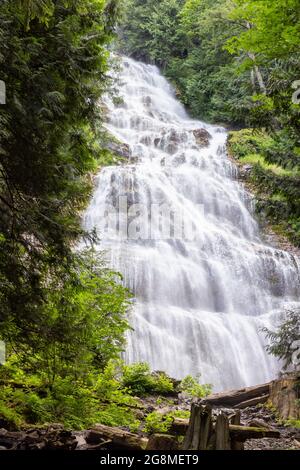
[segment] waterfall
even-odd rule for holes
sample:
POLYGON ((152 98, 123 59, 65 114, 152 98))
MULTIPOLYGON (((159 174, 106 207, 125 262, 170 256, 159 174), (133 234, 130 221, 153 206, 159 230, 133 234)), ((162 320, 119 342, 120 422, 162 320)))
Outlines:
POLYGON ((291 254, 267 245, 262 240, 257 222, 253 216, 253 201, 241 183, 237 181, 237 170, 226 154, 226 130, 191 119, 176 97, 173 89, 154 66, 123 58, 119 79, 120 96, 118 100, 107 98, 109 114, 107 128, 114 137, 123 143, 131 156, 123 164, 102 168, 97 177, 96 189, 84 219, 86 229, 96 228, 101 239, 98 249, 105 250, 111 266, 123 275, 125 285, 133 292, 134 300, 129 317, 133 329, 128 335, 126 358, 128 362, 147 361, 154 370, 162 370, 177 378, 201 373, 201 381, 213 384, 214 390, 219 390, 262 383, 274 378, 280 367, 278 361, 266 353, 262 326, 274 327, 283 311, 296 303, 300 293, 300 261, 291 254), (200 136, 209 137, 208 146, 202 145, 200 136))

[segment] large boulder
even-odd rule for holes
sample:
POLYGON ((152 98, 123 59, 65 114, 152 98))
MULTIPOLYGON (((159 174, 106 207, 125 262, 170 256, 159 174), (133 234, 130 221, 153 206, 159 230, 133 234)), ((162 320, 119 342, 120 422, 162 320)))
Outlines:
POLYGON ((196 140, 197 145, 203 148, 209 146, 210 140, 212 137, 210 133, 205 129, 203 128, 199 128, 201 129, 197 129, 193 130, 193 134, 196 140))

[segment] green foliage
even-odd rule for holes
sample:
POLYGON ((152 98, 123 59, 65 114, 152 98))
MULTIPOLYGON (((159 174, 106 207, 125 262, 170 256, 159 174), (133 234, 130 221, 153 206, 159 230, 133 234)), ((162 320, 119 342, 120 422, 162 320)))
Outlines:
POLYGON ((144 429, 146 433, 150 434, 159 433, 167 433, 169 430, 171 426, 173 420, 172 416, 168 415, 163 415, 157 412, 153 412, 148 414, 145 420, 145 425, 144 429))
POLYGON ((260 76, 262 81, 259 94, 254 94, 250 120, 253 126, 266 128, 273 139, 263 150, 263 156, 267 163, 281 167, 289 171, 276 176, 259 168, 255 169, 255 176, 261 186, 271 197, 278 193, 285 198, 285 204, 274 206, 269 200, 261 205, 266 207, 266 213, 272 219, 276 219, 276 214, 285 221, 285 230, 293 242, 300 245, 299 223, 300 179, 299 175, 300 163, 300 104, 294 98, 294 91, 297 87, 300 71, 300 56, 298 47, 300 35, 300 13, 298 0, 280 0, 276 2, 269 0, 239 0, 229 14, 229 18, 233 21, 243 22, 247 26, 244 30, 227 41, 227 50, 238 56, 244 70, 252 70, 252 74, 256 74, 256 78, 260 76))
POLYGON ((292 419, 285 421, 285 426, 290 427, 297 428, 295 429, 300 429, 300 420, 292 419))
POLYGON ((190 411, 184 410, 174 410, 167 414, 167 416, 171 416, 172 418, 189 419, 190 415, 190 411))
POLYGON ((296 368, 300 365, 300 311, 287 311, 285 319, 277 331, 271 331, 265 327, 263 330, 270 341, 270 343, 267 347, 268 352, 273 355, 284 361, 284 367, 285 369, 292 365, 296 368))
POLYGON ((19 402, 18 395, 21 394, 17 392, 10 386, 0 386, 0 420, 2 424, 2 428, 4 426, 9 429, 15 429, 19 427, 23 422, 23 416, 19 411, 16 406, 16 402, 19 402))
POLYGON ((154 412, 150 413, 146 416, 145 422, 144 431, 149 434, 158 433, 168 433, 171 427, 172 423, 175 417, 176 418, 189 419, 190 415, 190 411, 178 410, 174 410, 166 414, 162 414, 158 412, 154 412))
POLYGON ((127 0, 125 3, 125 17, 122 22, 122 28, 120 34, 120 41, 122 50, 127 54, 132 55, 140 59, 148 61, 154 61, 162 67, 166 67, 175 50, 179 52, 182 50, 181 42, 183 38, 181 31, 178 30, 178 16, 183 0, 148 0, 144 1, 138 0, 127 0))
POLYGON ((295 167, 292 162, 292 157, 289 158, 291 146, 288 137, 283 138, 283 132, 280 136, 268 133, 264 130, 243 129, 239 131, 230 132, 228 140, 228 148, 229 152, 234 158, 238 159, 240 164, 252 164, 253 168, 248 177, 256 191, 256 195, 258 199, 256 206, 257 211, 261 218, 265 220, 266 216, 272 224, 274 231, 282 235, 288 236, 293 243, 300 246, 300 214, 299 210, 300 194, 300 176, 299 167, 295 167))
POLYGON ((42 322, 36 323, 24 338, 19 338, 17 349, 18 357, 28 372, 42 371, 44 375, 44 381, 49 387, 53 386, 57 378, 67 376, 83 380, 87 377, 91 367, 96 367, 101 372, 110 359, 117 358, 124 347, 124 334, 128 327, 126 315, 129 304, 129 296, 127 292, 117 280, 118 276, 103 266, 100 255, 90 250, 82 250, 77 256, 66 280, 58 284, 50 278, 44 290, 45 304, 45 315, 42 322))
POLYGON ((298 51, 300 39, 300 28, 299 24, 300 16, 298 0, 278 0, 275 2, 272 0, 237 0, 234 8, 229 15, 232 20, 248 22, 249 26, 239 35, 234 37, 229 41, 228 46, 233 52, 242 51, 247 51, 255 54, 255 59, 253 58, 256 62, 265 62, 273 59, 288 58, 294 53, 298 51))
POLYGON ((207 396, 211 393, 212 389, 212 385, 210 384, 199 384, 200 376, 194 377, 190 375, 187 375, 181 382, 179 386, 179 391, 180 391, 186 394, 191 397, 202 398, 206 397, 207 396))
POLYGON ((183 102, 188 105, 193 115, 213 121, 243 123, 247 116, 248 110, 251 103, 250 97, 252 89, 248 73, 237 75, 237 67, 234 60, 223 47, 230 34, 235 34, 241 30, 240 26, 227 19, 227 14, 232 2, 205 0, 200 1, 190 0, 185 2, 181 0, 148 0, 144 2, 137 0, 128 0, 127 5, 128 14, 122 24, 121 41, 121 48, 125 53, 146 61, 154 62, 164 69, 166 76, 173 81, 183 102))
POLYGON ((167 395, 173 392, 174 388, 173 383, 163 372, 157 372, 151 373, 150 366, 146 363, 137 363, 133 364, 124 366, 123 371, 123 385, 132 391, 132 393, 138 396, 153 393, 157 393, 163 395, 167 395))
POLYGON ((93 424, 100 423, 109 426, 124 426, 128 427, 132 432, 136 432, 139 428, 141 423, 136 417, 134 413, 130 408, 121 406, 118 404, 113 403, 104 406, 102 411, 97 412, 93 420, 93 424))
POLYGON ((7 362, 0 370, 0 381, 2 385, 0 389, 0 420, 4 421, 8 427, 17 428, 25 424, 41 425, 47 423, 55 422, 62 423, 66 428, 81 429, 89 427, 97 422, 112 426, 130 426, 138 428, 140 424, 133 410, 136 401, 122 386, 121 381, 117 378, 121 365, 118 361, 110 361, 102 372, 90 366, 89 374, 84 377, 73 377, 69 374, 65 377, 57 376, 50 388, 46 375, 42 369, 33 374, 28 371, 16 356, 11 356, 7 362))
POLYGON ((250 154, 260 154, 269 147, 272 140, 266 132, 260 131, 255 131, 251 129, 242 129, 244 130, 230 132, 228 140, 229 148, 230 152, 235 156, 233 157, 240 159, 250 154))

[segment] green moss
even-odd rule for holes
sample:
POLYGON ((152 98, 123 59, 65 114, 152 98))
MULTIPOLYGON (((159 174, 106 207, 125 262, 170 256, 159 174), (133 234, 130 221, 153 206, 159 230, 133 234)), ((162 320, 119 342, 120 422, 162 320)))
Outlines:
POLYGON ((284 422, 285 426, 292 427, 299 429, 300 429, 300 420, 293 419, 289 419, 291 420, 288 420, 284 422))

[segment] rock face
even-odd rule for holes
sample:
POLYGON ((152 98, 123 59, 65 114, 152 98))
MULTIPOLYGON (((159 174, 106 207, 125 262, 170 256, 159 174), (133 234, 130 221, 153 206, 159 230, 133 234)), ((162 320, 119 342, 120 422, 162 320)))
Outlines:
POLYGON ((193 133, 196 140, 196 142, 201 148, 209 146, 210 140, 212 137, 208 131, 206 129, 202 128, 203 129, 199 129, 193 130, 193 133))
POLYGON ((113 153, 122 158, 130 159, 131 157, 131 151, 128 145, 124 143, 111 141, 112 142, 107 143, 106 146, 107 150, 111 151, 113 153))
POLYGON ((270 387, 270 400, 272 404, 277 410, 279 414, 282 419, 300 419, 300 372, 299 372, 293 376, 287 376, 275 381, 271 382, 270 387))
POLYGON ((153 142, 156 147, 171 155, 175 154, 179 149, 179 144, 188 140, 188 133, 184 131, 181 132, 176 129, 172 129, 167 132, 163 130, 160 137, 155 138, 153 142))

